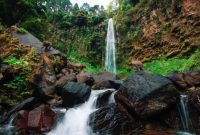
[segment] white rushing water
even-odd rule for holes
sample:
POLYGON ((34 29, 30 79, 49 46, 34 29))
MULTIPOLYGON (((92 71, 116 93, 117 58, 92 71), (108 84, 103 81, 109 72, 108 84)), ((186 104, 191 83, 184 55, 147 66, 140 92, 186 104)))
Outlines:
POLYGON ((193 133, 189 133, 190 131, 190 127, 191 123, 189 114, 188 105, 188 96, 186 95, 181 95, 180 98, 180 111, 181 119, 184 131, 185 132, 178 132, 177 135, 196 135, 193 133))
POLYGON ((113 20, 114 19, 110 18, 108 24, 107 36, 106 41, 106 54, 105 67, 106 71, 112 72, 112 73, 116 74, 116 64, 115 49, 115 41, 114 26, 113 20))
POLYGON ((6 125, 2 127, 0 127, 0 135, 14 135, 15 131, 15 126, 13 124, 14 120, 16 116, 14 115, 12 115, 7 125, 6 125))
POLYGON ((67 110, 63 119, 63 121, 60 121, 58 125, 57 125, 55 129, 54 129, 46 135, 93 135, 93 133, 88 123, 89 115, 96 110, 96 102, 97 98, 100 93, 105 92, 105 90, 99 90, 97 91, 92 91, 88 101, 77 107, 67 110))
POLYGON ((109 98, 108 104, 116 103, 115 102, 115 95, 117 91, 113 91, 110 97, 109 98))
POLYGON ((189 131, 190 117, 189 118, 188 105, 188 96, 186 95, 181 95, 180 98, 180 108, 181 118, 184 130, 185 131, 189 131))

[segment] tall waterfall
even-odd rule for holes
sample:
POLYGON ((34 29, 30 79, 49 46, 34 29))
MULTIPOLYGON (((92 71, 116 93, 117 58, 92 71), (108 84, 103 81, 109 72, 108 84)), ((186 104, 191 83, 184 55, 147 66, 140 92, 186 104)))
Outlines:
POLYGON ((110 18, 108 24, 107 36, 106 41, 106 54, 105 67, 106 71, 112 72, 112 73, 116 74, 116 64, 115 49, 115 40, 114 27, 113 20, 114 19, 110 18))
POLYGON ((55 129, 48 133, 47 135, 94 135, 88 123, 89 116, 92 112, 96 110, 96 102, 97 98, 100 93, 105 92, 105 90, 99 90, 97 91, 92 91, 92 92, 88 101, 77 107, 67 110, 63 119, 63 121, 62 121, 57 125, 55 129))

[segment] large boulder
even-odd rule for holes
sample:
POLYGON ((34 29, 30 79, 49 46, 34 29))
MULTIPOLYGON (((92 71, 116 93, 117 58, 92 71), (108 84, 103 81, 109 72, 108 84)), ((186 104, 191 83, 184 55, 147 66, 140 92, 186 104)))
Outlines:
POLYGON ((111 95, 113 92, 112 90, 108 90, 104 92, 98 95, 98 96, 96 104, 97 108, 98 108, 108 105, 109 101, 109 99, 111 95))
POLYGON ((171 81, 166 78, 165 77, 151 74, 142 71, 133 74, 126 80, 124 82, 120 88, 116 96, 115 97, 117 102, 119 102, 125 104, 133 114, 136 114, 142 118, 148 118, 154 116, 159 113, 169 108, 173 105, 176 104, 177 100, 179 97, 179 93, 171 81))
POLYGON ((100 72, 98 73, 93 75, 93 77, 95 81, 95 83, 98 83, 103 81, 114 80, 116 79, 116 75, 112 73, 108 72, 100 72))
POLYGON ((85 84, 73 82, 70 82, 64 86, 61 93, 61 96, 63 100, 63 106, 66 107, 73 107, 73 106, 84 102, 88 100, 89 97, 91 92, 91 88, 85 84))
POLYGON ((82 83, 84 83, 90 86, 92 86, 94 83, 94 78, 93 78, 91 73, 82 73, 78 75, 77 76, 77 82, 82 83))
POLYGON ((99 109, 90 115, 90 119, 89 122, 94 132, 99 134, 102 135, 108 134, 108 135, 112 134, 113 135, 120 135, 125 134, 129 132, 138 126, 138 124, 135 124, 133 117, 130 115, 129 114, 123 106, 119 104, 115 105, 116 104, 111 104, 109 105, 99 109))
POLYGON ((57 80, 56 85, 56 89, 59 94, 60 92, 60 91, 64 86, 65 85, 69 82, 76 82, 77 80, 75 75, 73 74, 68 74, 64 76, 63 76, 59 79, 57 80))
POLYGON ((40 133, 50 131, 52 128, 54 123, 54 119, 55 113, 51 110, 49 105, 43 104, 38 107, 30 111, 27 111, 23 110, 19 112, 17 118, 16 122, 16 126, 19 132, 26 134, 35 133, 40 133))
POLYGON ((112 87, 113 88, 117 90, 120 88, 123 82, 123 80, 109 80, 109 82, 112 87))

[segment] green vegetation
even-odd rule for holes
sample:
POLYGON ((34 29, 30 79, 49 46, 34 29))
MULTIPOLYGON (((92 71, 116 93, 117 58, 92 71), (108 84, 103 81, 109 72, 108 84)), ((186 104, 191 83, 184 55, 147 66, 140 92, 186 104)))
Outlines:
POLYGON ((101 71, 100 68, 101 67, 96 67, 92 65, 85 60, 81 60, 79 57, 78 59, 76 55, 71 55, 70 54, 69 59, 75 62, 77 62, 82 64, 86 66, 86 70, 93 73, 96 73, 101 71))
MULTIPOLYGON (((165 55, 169 53, 166 46, 170 43, 165 43, 165 40, 170 40, 167 34, 174 23, 169 14, 171 11, 179 15, 182 5, 181 0, 174 1, 162 0, 164 1, 156 0, 119 0, 119 8, 115 11, 112 10, 112 3, 106 11, 102 6, 94 5, 96 6, 91 6, 87 3, 85 3, 81 6, 77 4, 73 5, 69 0, 15 0, 17 1, 9 0, 0 0, 0 9, 3 9, 0 13, 0 32, 6 26, 14 25, 18 26, 17 32, 25 34, 26 30, 32 33, 42 41, 47 40, 52 41, 54 48, 55 48, 65 53, 68 58, 86 65, 87 69, 93 72, 103 71, 105 56, 105 41, 107 25, 107 21, 110 17, 114 18, 117 43, 117 59, 118 75, 127 76, 132 70, 132 65, 130 65, 130 59, 133 58, 139 59, 145 61, 152 61, 145 64, 145 69, 152 71, 154 73, 162 74, 164 75, 172 71, 177 70, 185 71, 199 69, 199 64, 197 60, 199 57, 199 49, 192 55, 188 54, 189 59, 176 57, 176 53, 183 51, 186 43, 182 41, 187 37, 177 39, 179 43, 175 43, 171 52, 175 52, 175 55, 170 59, 166 59, 165 55), (144 50, 150 50, 143 53, 141 52, 144 50), (183 44, 183 46, 178 46, 177 44, 183 44), (164 51, 159 53, 159 49, 164 51)), ((4 62, 20 67, 20 63, 26 62, 14 56, 4 62)), ((23 80, 23 75, 21 75, 15 80, 23 80)), ((190 44, 186 46, 189 48, 190 44)))
POLYGON ((185 71, 198 70, 200 70, 200 49, 196 50, 196 51, 188 60, 185 64, 183 68, 184 68, 185 71))
POLYGON ((178 71, 183 72, 189 71, 200 70, 200 49, 199 49, 189 58, 175 58, 163 60, 156 60, 151 62, 145 63, 144 68, 144 69, 156 74, 165 75, 166 75, 174 71, 178 71))
POLYGON ((15 30, 19 33, 24 34, 27 32, 26 29, 25 29, 21 27, 19 28, 18 28, 15 30))
POLYGON ((183 58, 174 58, 174 59, 158 60, 152 61, 154 62, 145 63, 144 68, 144 69, 153 73, 156 74, 166 75, 171 72, 176 71, 182 71, 184 70, 183 67, 188 60, 183 58))

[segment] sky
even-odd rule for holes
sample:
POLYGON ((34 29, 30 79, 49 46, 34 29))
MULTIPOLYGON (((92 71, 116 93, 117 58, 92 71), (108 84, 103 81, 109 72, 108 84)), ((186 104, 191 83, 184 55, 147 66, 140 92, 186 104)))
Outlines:
POLYGON ((83 3, 87 3, 91 6, 98 5, 103 5, 105 9, 106 7, 107 9, 107 7, 112 0, 70 0, 73 5, 76 3, 78 3, 80 7, 83 3))

